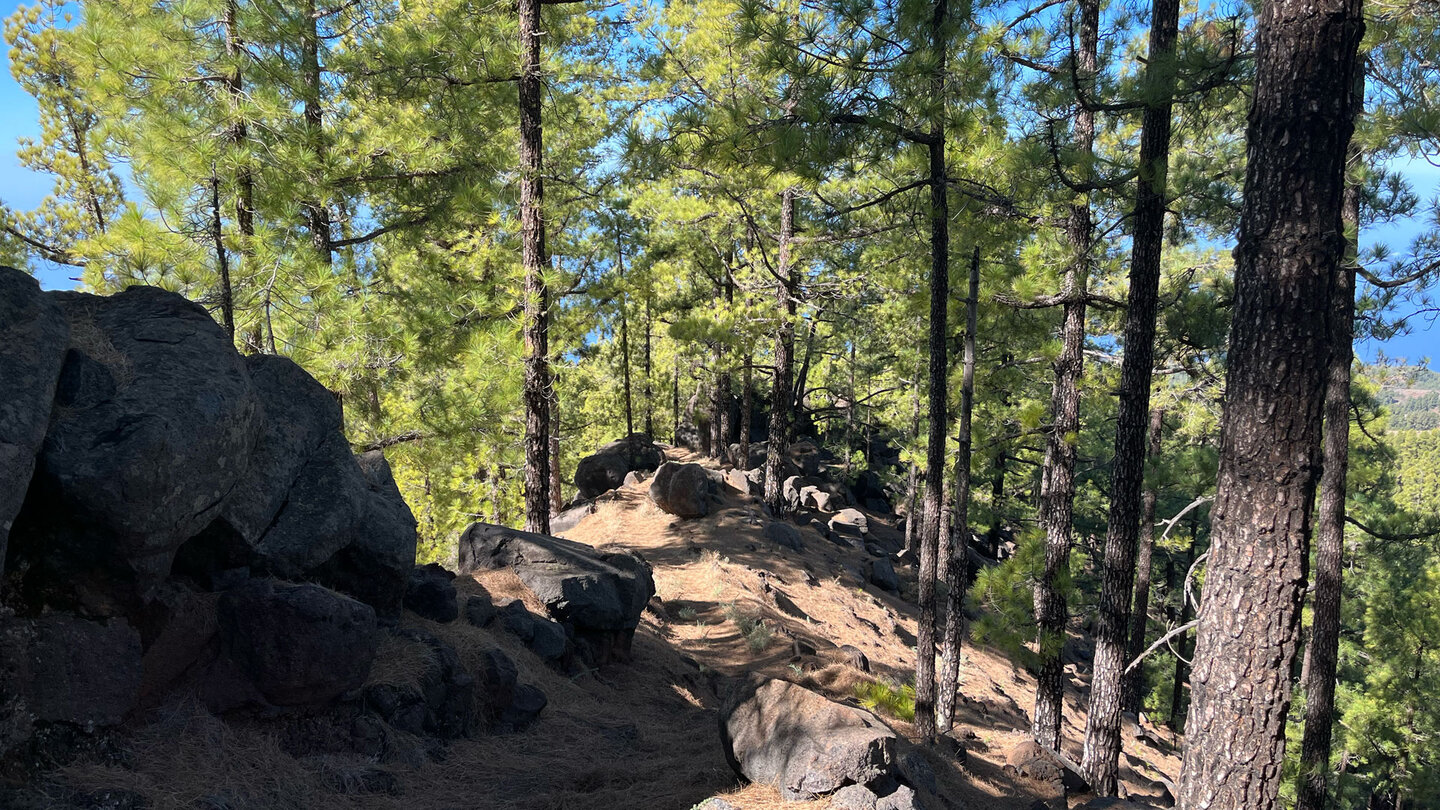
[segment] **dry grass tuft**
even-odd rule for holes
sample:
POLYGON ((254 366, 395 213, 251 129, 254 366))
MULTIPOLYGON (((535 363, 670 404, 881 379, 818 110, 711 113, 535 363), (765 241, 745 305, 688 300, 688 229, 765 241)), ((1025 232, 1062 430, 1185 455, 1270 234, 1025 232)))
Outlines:
POLYGON ((79 766, 60 773, 65 782, 86 790, 123 789, 147 795, 154 810, 192 810, 197 807, 274 808, 282 810, 337 806, 324 783, 319 767, 308 766, 285 752, 274 735, 246 724, 227 722, 211 715, 199 702, 186 699, 131 735, 128 746, 133 769, 98 766, 79 766))
POLYGON ((395 686, 411 686, 419 688, 427 667, 431 666, 432 656, 429 649, 422 643, 401 638, 389 633, 384 633, 379 644, 376 657, 365 685, 389 684, 395 686))
POLYGON ((70 345, 106 367, 114 378, 117 388, 122 388, 133 381, 134 374, 133 365, 129 357, 117 349, 96 322, 91 307, 74 306, 65 308, 70 329, 70 345))

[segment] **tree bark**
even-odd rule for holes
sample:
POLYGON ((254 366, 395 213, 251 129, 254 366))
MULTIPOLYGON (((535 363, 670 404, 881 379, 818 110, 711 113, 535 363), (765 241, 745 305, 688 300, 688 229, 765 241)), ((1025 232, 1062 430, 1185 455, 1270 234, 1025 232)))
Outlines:
MULTIPOLYGON (((722 392, 720 397, 719 430, 721 439, 718 456, 722 461, 734 463, 729 450, 735 432, 731 412, 734 399, 732 388, 731 362, 726 346, 721 344, 721 369, 718 381, 718 388, 722 392)), ((733 274, 734 254, 733 248, 728 254, 724 269, 724 296, 728 310, 733 312, 735 286, 733 274)))
POLYGON ((1116 796, 1118 789, 1121 724, 1131 609, 1141 517, 1146 450, 1146 426, 1149 409, 1163 241, 1172 110, 1175 83, 1174 60, 1180 0, 1154 0, 1144 90, 1148 102, 1143 114, 1133 233, 1132 262, 1128 291, 1108 526, 1103 558, 1094 666, 1081 769, 1097 796, 1116 796))
POLYGON ((1248 160, 1235 274, 1235 293, 1217 494, 1212 517, 1212 542, 1191 681, 1192 697, 1178 804, 1181 810, 1270 810, 1278 805, 1294 659, 1304 587, 1312 504, 1320 468, 1322 406, 1331 351, 1334 289, 1345 251, 1341 216, 1345 161, 1353 126, 1349 100, 1357 47, 1364 28, 1360 0, 1269 0, 1262 8, 1256 33, 1256 82, 1247 131, 1248 160))
POLYGON ((234 303, 228 257, 228 253, 224 244, 219 185, 219 176, 212 172, 211 183, 211 201, 212 205, 211 236, 216 254, 217 270, 220 283, 219 293, 222 323, 233 345, 235 334, 234 311, 234 303))
MULTIPOLYGON (((913 461, 909 465, 905 498, 905 516, 904 547, 907 552, 914 549, 914 538, 917 532, 917 509, 919 486, 919 465, 913 461)), ((912 444, 918 443, 920 427, 920 395, 921 387, 919 383, 920 368, 918 360, 912 382, 912 413, 910 435, 912 444)))
POLYGON ((652 314, 650 277, 647 271, 645 279, 645 337, 642 356, 644 381, 643 386, 644 418, 644 431, 646 436, 653 440, 654 436, 653 414, 652 367, 652 314))
POLYGON ((948 176, 945 155, 944 113, 948 0, 935 0, 931 21, 931 49, 936 61, 930 89, 938 113, 931 126, 931 139, 928 145, 929 160, 931 264, 929 286, 930 300, 928 354, 928 431, 923 533, 920 538, 918 597, 919 607, 916 655, 915 729, 921 741, 933 742, 937 732, 935 709, 935 639, 937 558, 943 526, 942 513, 946 434, 948 422, 948 359, 949 233, 948 176))
MULTIPOLYGON (((242 259, 242 271, 249 272, 248 263, 253 251, 254 221, 254 180, 248 157, 242 153, 249 135, 245 118, 241 113, 244 89, 244 74, 240 63, 244 50, 238 27, 238 0, 227 0, 223 11, 222 24, 224 31, 226 56, 235 63, 224 81, 232 118, 227 135, 231 146, 236 152, 237 167, 235 172, 236 192, 235 208, 236 224, 239 235, 239 252, 242 259)), ((228 281, 224 285, 231 300, 231 332, 233 341, 233 320, 234 284, 228 281)), ((246 340, 257 350, 261 340, 258 330, 246 340)))
POLYGON ((815 334, 819 317, 818 312, 816 317, 808 320, 804 344, 805 352, 795 381, 791 404, 792 412, 790 420, 792 438, 799 427, 805 425, 804 401, 807 391, 809 374, 812 366, 815 344, 815 334))
POLYGON ((942 646, 943 668, 938 686, 938 705, 939 733, 947 733, 953 725, 954 702, 957 688, 964 619, 964 602, 969 583, 969 505, 971 485, 972 426, 980 265, 980 250, 977 246, 972 253, 966 311, 961 398, 955 474, 953 520, 953 537, 947 577, 948 588, 945 633, 942 646))
POLYGON ((327 266, 331 264, 333 254, 330 213, 320 191, 324 186, 323 180, 326 152, 323 125, 322 80, 319 58, 319 15, 315 0, 306 0, 304 7, 304 18, 301 48, 301 68, 303 73, 304 89, 302 112, 307 143, 315 163, 313 176, 310 180, 315 194, 302 202, 302 208, 311 236, 312 246, 320 262, 327 266))
POLYGON ((753 356, 747 353, 744 358, 744 364, 742 372, 742 401, 738 458, 735 462, 740 469, 749 469, 750 439, 753 403, 752 382, 752 370, 753 356))
MULTIPOLYGON (((617 268, 622 287, 620 294, 619 312, 620 316, 620 330, 622 362, 622 379, 624 391, 624 403, 627 439, 634 434, 634 415, 632 397, 630 355, 628 333, 628 317, 627 294, 624 288, 624 255, 620 232, 617 226, 616 234, 617 268)), ((632 446, 626 441, 627 453, 632 446)))
POLYGON ((543 156, 541 112, 542 94, 540 55, 540 0, 518 0, 520 60, 519 97, 520 141, 520 206, 523 283, 522 333, 524 342, 525 474, 526 531, 549 534, 549 474, 548 435, 551 380, 548 362, 548 291, 545 273, 547 262, 543 208, 543 156))
MULTIPOLYGON (((1061 654, 1069 615, 1059 583, 1069 564, 1075 490, 1074 472, 1079 425, 1080 383, 1082 372, 1087 288, 1091 262, 1093 226, 1088 197, 1083 195, 1072 205, 1067 226, 1067 236, 1073 255, 1065 280, 1061 352, 1055 363, 1055 377, 1051 398, 1051 428, 1047 436, 1041 487, 1040 520, 1046 534, 1044 567, 1035 594, 1038 657, 1037 688, 1031 736, 1051 750, 1060 751, 1064 682, 1061 654)), ((1079 0, 1079 42, 1074 54, 1077 75, 1082 85, 1092 86, 1098 67, 1099 0, 1079 0)), ((1092 153, 1095 134, 1095 114, 1078 104, 1073 127, 1074 146, 1083 158, 1092 153)))
MULTIPOLYGON (((1133 661, 1145 648, 1151 582, 1157 493, 1152 483, 1145 491, 1142 498, 1141 533, 1137 559, 1134 604, 1131 614, 1130 640, 1126 655, 1127 661, 1133 661)), ((1124 711, 1138 714, 1142 703, 1143 669, 1138 667, 1126 675, 1122 683, 1124 711)), ((1153 462, 1161 453, 1164 409, 1156 407, 1151 410, 1147 456, 1153 462)))
MULTIPOLYGON (((1306 654, 1306 674, 1302 681, 1306 699, 1295 810, 1323 810, 1326 798, 1334 717, 1335 684, 1341 624, 1342 575, 1346 508, 1356 276, 1361 190, 1354 181, 1345 186, 1342 215, 1349 237, 1346 246, 1346 263, 1337 274, 1331 315, 1333 340, 1324 407, 1323 448, 1323 469, 1320 485, 1311 632, 1306 654)), ((1353 116, 1358 117, 1363 107, 1364 77, 1357 64, 1357 85, 1353 91, 1353 116)), ((1362 158, 1358 145, 1351 141, 1348 161, 1357 167, 1362 158)))
MULTIPOLYGON (((1168 724, 1172 730, 1181 731, 1180 718, 1181 714, 1180 709, 1184 696, 1184 687, 1187 677, 1187 665, 1182 659, 1186 646, 1186 636, 1182 635, 1177 641, 1178 654, 1173 674, 1170 710, 1168 724)), ((1182 626, 1190 621, 1190 603, 1184 595, 1185 578, 1190 567, 1194 563, 1198 529, 1193 523, 1190 541, 1183 564, 1179 571, 1181 577, 1178 581, 1181 598, 1174 617, 1175 626, 1182 626)), ((1167 583, 1172 580, 1172 565, 1167 562, 1167 583)), ((1190 656, 1193 661, 1193 649, 1190 656)))
POLYGON ((852 458, 855 442, 855 431, 857 419, 856 362, 856 340, 852 337, 848 342, 848 388, 846 414, 844 468, 847 479, 852 471, 852 458))
POLYGON ((553 516, 557 514, 563 509, 563 496, 560 454, 561 431, 560 426, 560 412, 558 396, 558 378, 552 378, 549 403, 550 428, 548 438, 550 512, 553 516))
POLYGON ((798 309, 794 291, 798 283, 793 269, 792 244, 795 231, 794 217, 797 190, 791 186, 782 192, 778 260, 778 274, 781 280, 776 285, 777 322, 775 335, 774 370, 764 489, 764 502, 776 516, 785 511, 782 488, 783 461, 788 447, 791 410, 794 337, 794 317, 798 309))
POLYGON ((725 433, 726 389, 727 376, 723 370, 724 350, 720 342, 716 340, 713 352, 713 382, 710 406, 711 417, 710 422, 710 449, 712 458, 723 462, 725 458, 725 433))

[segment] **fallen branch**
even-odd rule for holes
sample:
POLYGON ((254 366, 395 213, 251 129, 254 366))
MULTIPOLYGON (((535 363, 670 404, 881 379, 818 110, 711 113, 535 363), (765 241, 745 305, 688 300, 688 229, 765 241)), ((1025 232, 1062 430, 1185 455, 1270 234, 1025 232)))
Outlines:
POLYGON ((386 449, 399 444, 424 440, 428 435, 417 430, 412 430, 397 435, 378 439, 361 448, 363 452, 367 452, 386 449))
POLYGON ((1132 661, 1128 665, 1124 671, 1126 675, 1133 670, 1148 656, 1160 647, 1168 644, 1171 639, 1197 626, 1199 621, 1197 618, 1170 631, 1158 639, 1132 661))

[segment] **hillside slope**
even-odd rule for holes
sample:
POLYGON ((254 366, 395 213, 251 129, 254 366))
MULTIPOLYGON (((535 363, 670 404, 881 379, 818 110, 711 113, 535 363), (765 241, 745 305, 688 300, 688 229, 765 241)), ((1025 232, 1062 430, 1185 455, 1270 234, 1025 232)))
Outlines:
MULTIPOLYGON (((94 807, 211 808, 508 808, 539 810, 591 807, 684 810, 715 795, 744 810, 782 806, 774 788, 741 784, 725 760, 715 714, 727 677, 756 673, 796 681, 838 700, 854 702, 854 686, 872 679, 904 683, 914 668, 915 621, 913 572, 901 570, 901 594, 878 590, 862 577, 864 552, 827 541, 811 528, 802 529, 804 551, 782 549, 762 538, 766 519, 754 498, 729 490, 708 517, 682 520, 657 509, 642 482, 617 489, 563 536, 594 545, 616 544, 639 552, 653 566, 657 592, 635 637, 632 662, 566 676, 548 667, 517 639, 494 625, 483 629, 461 620, 440 625, 406 611, 401 626, 422 629, 453 645, 467 671, 479 671, 485 651, 498 647, 516 661, 521 681, 537 685, 550 701, 537 722, 522 732, 459 739, 442 748, 422 739, 388 740, 383 752, 366 758, 334 740, 354 733, 343 718, 319 715, 216 719, 195 702, 179 701, 157 709, 123 735, 114 754, 56 772, 49 795, 95 799, 94 807), (872 672, 858 670, 842 644, 862 651, 872 672)), ((958 721, 951 740, 926 753, 945 796, 957 807, 1015 810, 1066 806, 1056 787, 1023 777, 1006 765, 1006 753, 1026 739, 1035 682, 994 650, 968 647, 962 669, 958 721)), ((1180 763, 1172 750, 1160 750, 1134 737, 1127 731, 1123 774, 1127 790, 1143 795, 1161 794, 1160 778, 1174 780, 1180 763)), ((545 611, 511 571, 501 569, 455 580, 462 606, 471 595, 520 599, 537 615, 545 611)), ((370 683, 415 679, 426 664, 412 646, 393 640, 383 647, 370 683)), ((1066 733, 1075 760, 1083 728, 1084 662, 1073 664, 1066 733)), ((893 516, 869 514, 872 534, 896 541, 893 516)), ((902 737, 911 735, 908 723, 885 716, 902 737)), ((828 798, 785 807, 828 807, 828 798)), ((700 460, 672 449, 675 460, 700 460)))

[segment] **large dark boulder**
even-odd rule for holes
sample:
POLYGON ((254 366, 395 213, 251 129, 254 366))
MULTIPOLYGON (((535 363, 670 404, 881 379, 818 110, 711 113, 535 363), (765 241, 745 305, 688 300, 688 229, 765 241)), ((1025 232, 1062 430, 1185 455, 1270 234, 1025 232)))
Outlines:
POLYGON ((878 473, 868 469, 859 473, 852 488, 853 502, 863 504, 869 509, 880 514, 889 514, 892 510, 890 498, 878 473))
POLYGON ((412 568, 404 600, 404 606, 423 618, 442 623, 446 623, 456 620, 459 615, 459 609, 457 591, 453 583, 456 575, 435 562, 412 568))
POLYGON ((408 505, 400 493, 388 463, 381 451, 373 450, 354 457, 366 485, 362 517, 349 542, 320 567, 309 572, 306 576, 373 606, 380 618, 389 621, 399 617, 410 573, 415 563, 417 540, 417 523, 408 505))
POLYGON ((22 505, 45 433, 69 340, 69 327, 59 308, 41 292, 37 281, 29 275, 13 268, 0 266, 0 381, 0 487, 0 574, 4 573, 4 560, 11 526, 22 505))
POLYGON ((888 557, 882 557, 870 560, 867 564, 868 579, 870 583, 884 590, 895 592, 899 591, 899 579, 891 561, 888 557))
POLYGON ((782 500, 792 510, 797 509, 804 505, 803 498, 803 490, 808 487, 814 487, 821 483, 819 479, 796 475, 791 475, 784 479, 782 485, 782 500))
POLYGON ((662 511, 683 518, 702 517, 709 514, 712 498, 718 494, 718 485, 707 469, 698 464, 667 462, 658 469, 649 489, 649 497, 662 511))
POLYGON ((13 619, 0 623, 0 753, 28 739, 35 724, 64 723, 86 728, 118 725, 136 705, 141 683, 142 659, 140 635, 124 621, 93 622, 62 614, 54 614, 32 619, 13 619))
POLYGON ((831 533, 845 538, 852 543, 862 544, 869 532, 868 518, 861 511, 851 508, 846 508, 836 513, 829 519, 828 526, 831 533))
POLYGON ((23 543, 30 563, 44 570, 51 584, 59 584, 83 570, 104 569, 143 592, 167 576, 178 547, 212 522, 248 469, 256 437, 260 406, 245 366, 226 334, 200 306, 173 293, 151 287, 132 287, 109 298, 74 292, 49 293, 70 324, 70 342, 50 422, 26 501, 12 531, 12 542, 23 543))
POLYGON ((269 354, 247 357, 245 363, 263 407, 250 466, 220 508, 219 517, 182 547, 175 568, 204 586, 218 589, 217 577, 237 568, 288 579, 316 581, 370 604, 383 620, 397 620, 415 553, 416 524, 381 450, 353 456, 344 436, 342 413, 333 395, 291 360, 269 354))
POLYGON ((492 649, 482 653, 477 676, 482 715, 492 729, 499 732, 511 732, 523 729, 535 721, 549 701, 544 693, 536 687, 518 682, 518 671, 514 662, 500 649, 492 649))
POLYGON ((803 538, 799 530, 786 523, 775 521, 771 521, 765 526, 762 535, 765 539, 781 547, 798 552, 804 550, 803 538))
POLYGON ((283 578, 295 579, 324 563, 352 541, 360 527, 369 489, 342 433, 336 431, 323 439, 319 448, 306 462, 288 492, 284 505, 254 547, 259 568, 283 578))
POLYGON ((503 629, 521 641, 544 662, 563 670, 569 668, 573 650, 564 625, 550 619, 533 615, 520 600, 513 600, 498 608, 496 615, 503 629))
POLYGON ((365 682, 376 654, 378 641, 375 611, 368 605, 313 584, 292 585, 257 579, 222 595, 218 605, 218 622, 222 657, 233 663, 268 702, 280 706, 324 704, 345 693, 356 689, 365 682))
MULTIPOLYGON (((245 365, 262 407, 263 414, 253 454, 245 475, 226 499, 218 514, 247 547, 257 545, 276 521, 297 481, 331 438, 343 434, 343 418, 336 398, 297 364, 285 357, 260 354, 245 358, 245 365)), ((337 511, 349 506, 353 521, 353 501, 359 501, 351 492, 337 492, 337 511)))
POLYGON ((649 565, 632 552, 593 548, 581 543, 477 522, 468 527, 459 539, 459 573, 509 567, 540 600, 554 619, 571 627, 592 663, 628 658, 630 643, 641 616, 655 589, 649 565))
POLYGON ((593 454, 582 458, 577 465, 574 482, 581 499, 591 499, 605 492, 619 487, 624 483, 627 473, 634 471, 652 472, 664 463, 664 451, 645 434, 637 433, 603 446, 593 454))
POLYGON ((726 755, 735 771, 747 780, 776 787, 787 800, 809 800, 835 791, 847 785, 874 783, 897 777, 897 737, 877 716, 865 710, 836 703, 806 688, 780 680, 750 681, 728 698, 721 714, 721 732, 726 755))

